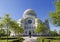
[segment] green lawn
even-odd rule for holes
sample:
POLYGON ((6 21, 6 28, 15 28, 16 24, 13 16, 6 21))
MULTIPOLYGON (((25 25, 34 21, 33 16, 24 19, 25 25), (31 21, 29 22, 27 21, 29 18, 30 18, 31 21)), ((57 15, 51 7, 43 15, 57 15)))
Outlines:
MULTIPOLYGON (((37 38, 37 42, 60 42, 60 36, 41 36, 37 38)), ((18 41, 18 42, 21 42, 22 38, 18 38, 18 37, 7 37, 12 39, 8 39, 8 42, 13 42, 13 41, 16 41, 17 42, 18 41), (14 38, 16 38, 15 40, 14 38), (19 40, 19 41, 18 41, 19 40)), ((7 42, 7 39, 0 40, 0 42, 7 42)), ((2 37, 2 38, 6 38, 6 37, 2 37)))
POLYGON ((0 40, 0 42, 8 42, 5 40, 0 40))
MULTIPOLYGON (((0 40, 0 42, 7 42, 7 40, 0 40)), ((15 40, 8 40, 8 42, 13 42, 15 40)))
MULTIPOLYGON (((18 42, 23 42, 21 40, 17 39, 10 39, 12 40, 8 40, 8 42, 15 42, 13 41, 18 42)), ((0 42, 7 42, 6 38, 5 40, 0 40, 0 42)))
MULTIPOLYGON (((8 42, 22 42, 23 40, 23 38, 19 37, 8 37, 8 42)), ((5 36, 6 37, 1 37, 0 42, 7 42, 7 37, 5 36)))
POLYGON ((43 36, 37 38, 37 42, 60 42, 60 36, 53 36, 55 37, 52 36, 48 37, 50 36, 41 37, 43 36))

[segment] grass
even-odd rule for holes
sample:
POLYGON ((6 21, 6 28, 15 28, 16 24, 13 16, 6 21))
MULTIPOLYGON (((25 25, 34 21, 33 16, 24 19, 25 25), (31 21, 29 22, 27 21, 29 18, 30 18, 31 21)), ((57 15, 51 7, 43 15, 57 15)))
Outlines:
POLYGON ((7 40, 0 40, 0 42, 7 42, 7 40))
POLYGON ((43 36, 37 38, 37 42, 60 42, 60 36, 46 36, 42 37, 43 36))
MULTIPOLYGON (((37 38, 37 42, 60 42, 60 36, 41 36, 37 38)), ((20 40, 22 40, 21 36, 20 38, 17 37, 8 37, 9 38, 8 41, 9 42, 16 42, 14 41, 18 42, 16 41, 21 42, 23 42, 20 40), (20 41, 18 41, 19 39, 20 41), (14 39, 15 38, 17 39, 14 39)), ((2 37, 0 37, 5 39, 1 39, 0 42, 7 42, 7 38, 6 40, 7 37, 2 37)))
MULTIPOLYGON (((8 40, 8 42, 23 42, 21 40, 17 39, 10 39, 12 40, 8 40)), ((6 38, 5 40, 0 40, 0 42, 7 42, 6 38)))
MULTIPOLYGON (((23 38, 19 37, 20 38, 16 37, 10 37, 9 35, 8 40, 8 42, 22 42, 23 40, 23 38)), ((7 42, 7 37, 5 36, 6 37, 1 37, 0 42, 7 42)))
MULTIPOLYGON (((0 42, 7 42, 7 40, 0 40, 0 42)), ((8 40, 8 42, 13 42, 15 40, 8 40)))

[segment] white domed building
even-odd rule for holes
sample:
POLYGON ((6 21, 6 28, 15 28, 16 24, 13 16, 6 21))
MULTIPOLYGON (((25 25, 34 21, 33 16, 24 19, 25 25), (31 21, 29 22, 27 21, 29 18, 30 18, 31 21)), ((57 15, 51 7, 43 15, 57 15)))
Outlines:
MULTIPOLYGON (((28 9, 24 11, 22 18, 17 21, 19 24, 19 25, 23 27, 24 31, 25 32, 21 35, 29 35, 29 31, 31 34, 32 35, 40 35, 40 33, 35 33, 34 30, 38 23, 38 21, 42 21, 41 20, 37 18, 35 11, 31 9, 28 9)), ((48 30, 49 28, 50 30, 49 25, 48 21, 43 22, 46 23, 46 24, 48 28, 48 30)))

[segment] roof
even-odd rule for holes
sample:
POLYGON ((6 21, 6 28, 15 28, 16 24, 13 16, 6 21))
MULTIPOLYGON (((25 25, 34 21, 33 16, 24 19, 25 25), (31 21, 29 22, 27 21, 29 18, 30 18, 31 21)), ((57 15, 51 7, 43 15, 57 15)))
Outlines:
POLYGON ((23 15, 26 16, 24 15, 29 15, 36 16, 36 15, 35 11, 31 9, 28 9, 24 11, 23 15))

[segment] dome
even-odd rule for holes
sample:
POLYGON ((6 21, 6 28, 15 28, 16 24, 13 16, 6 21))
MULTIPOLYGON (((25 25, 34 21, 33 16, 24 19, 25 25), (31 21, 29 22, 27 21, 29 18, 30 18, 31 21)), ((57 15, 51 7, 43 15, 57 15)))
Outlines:
POLYGON ((36 18, 36 14, 35 11, 31 9, 28 9, 24 11, 23 16, 28 15, 35 16, 36 18))

